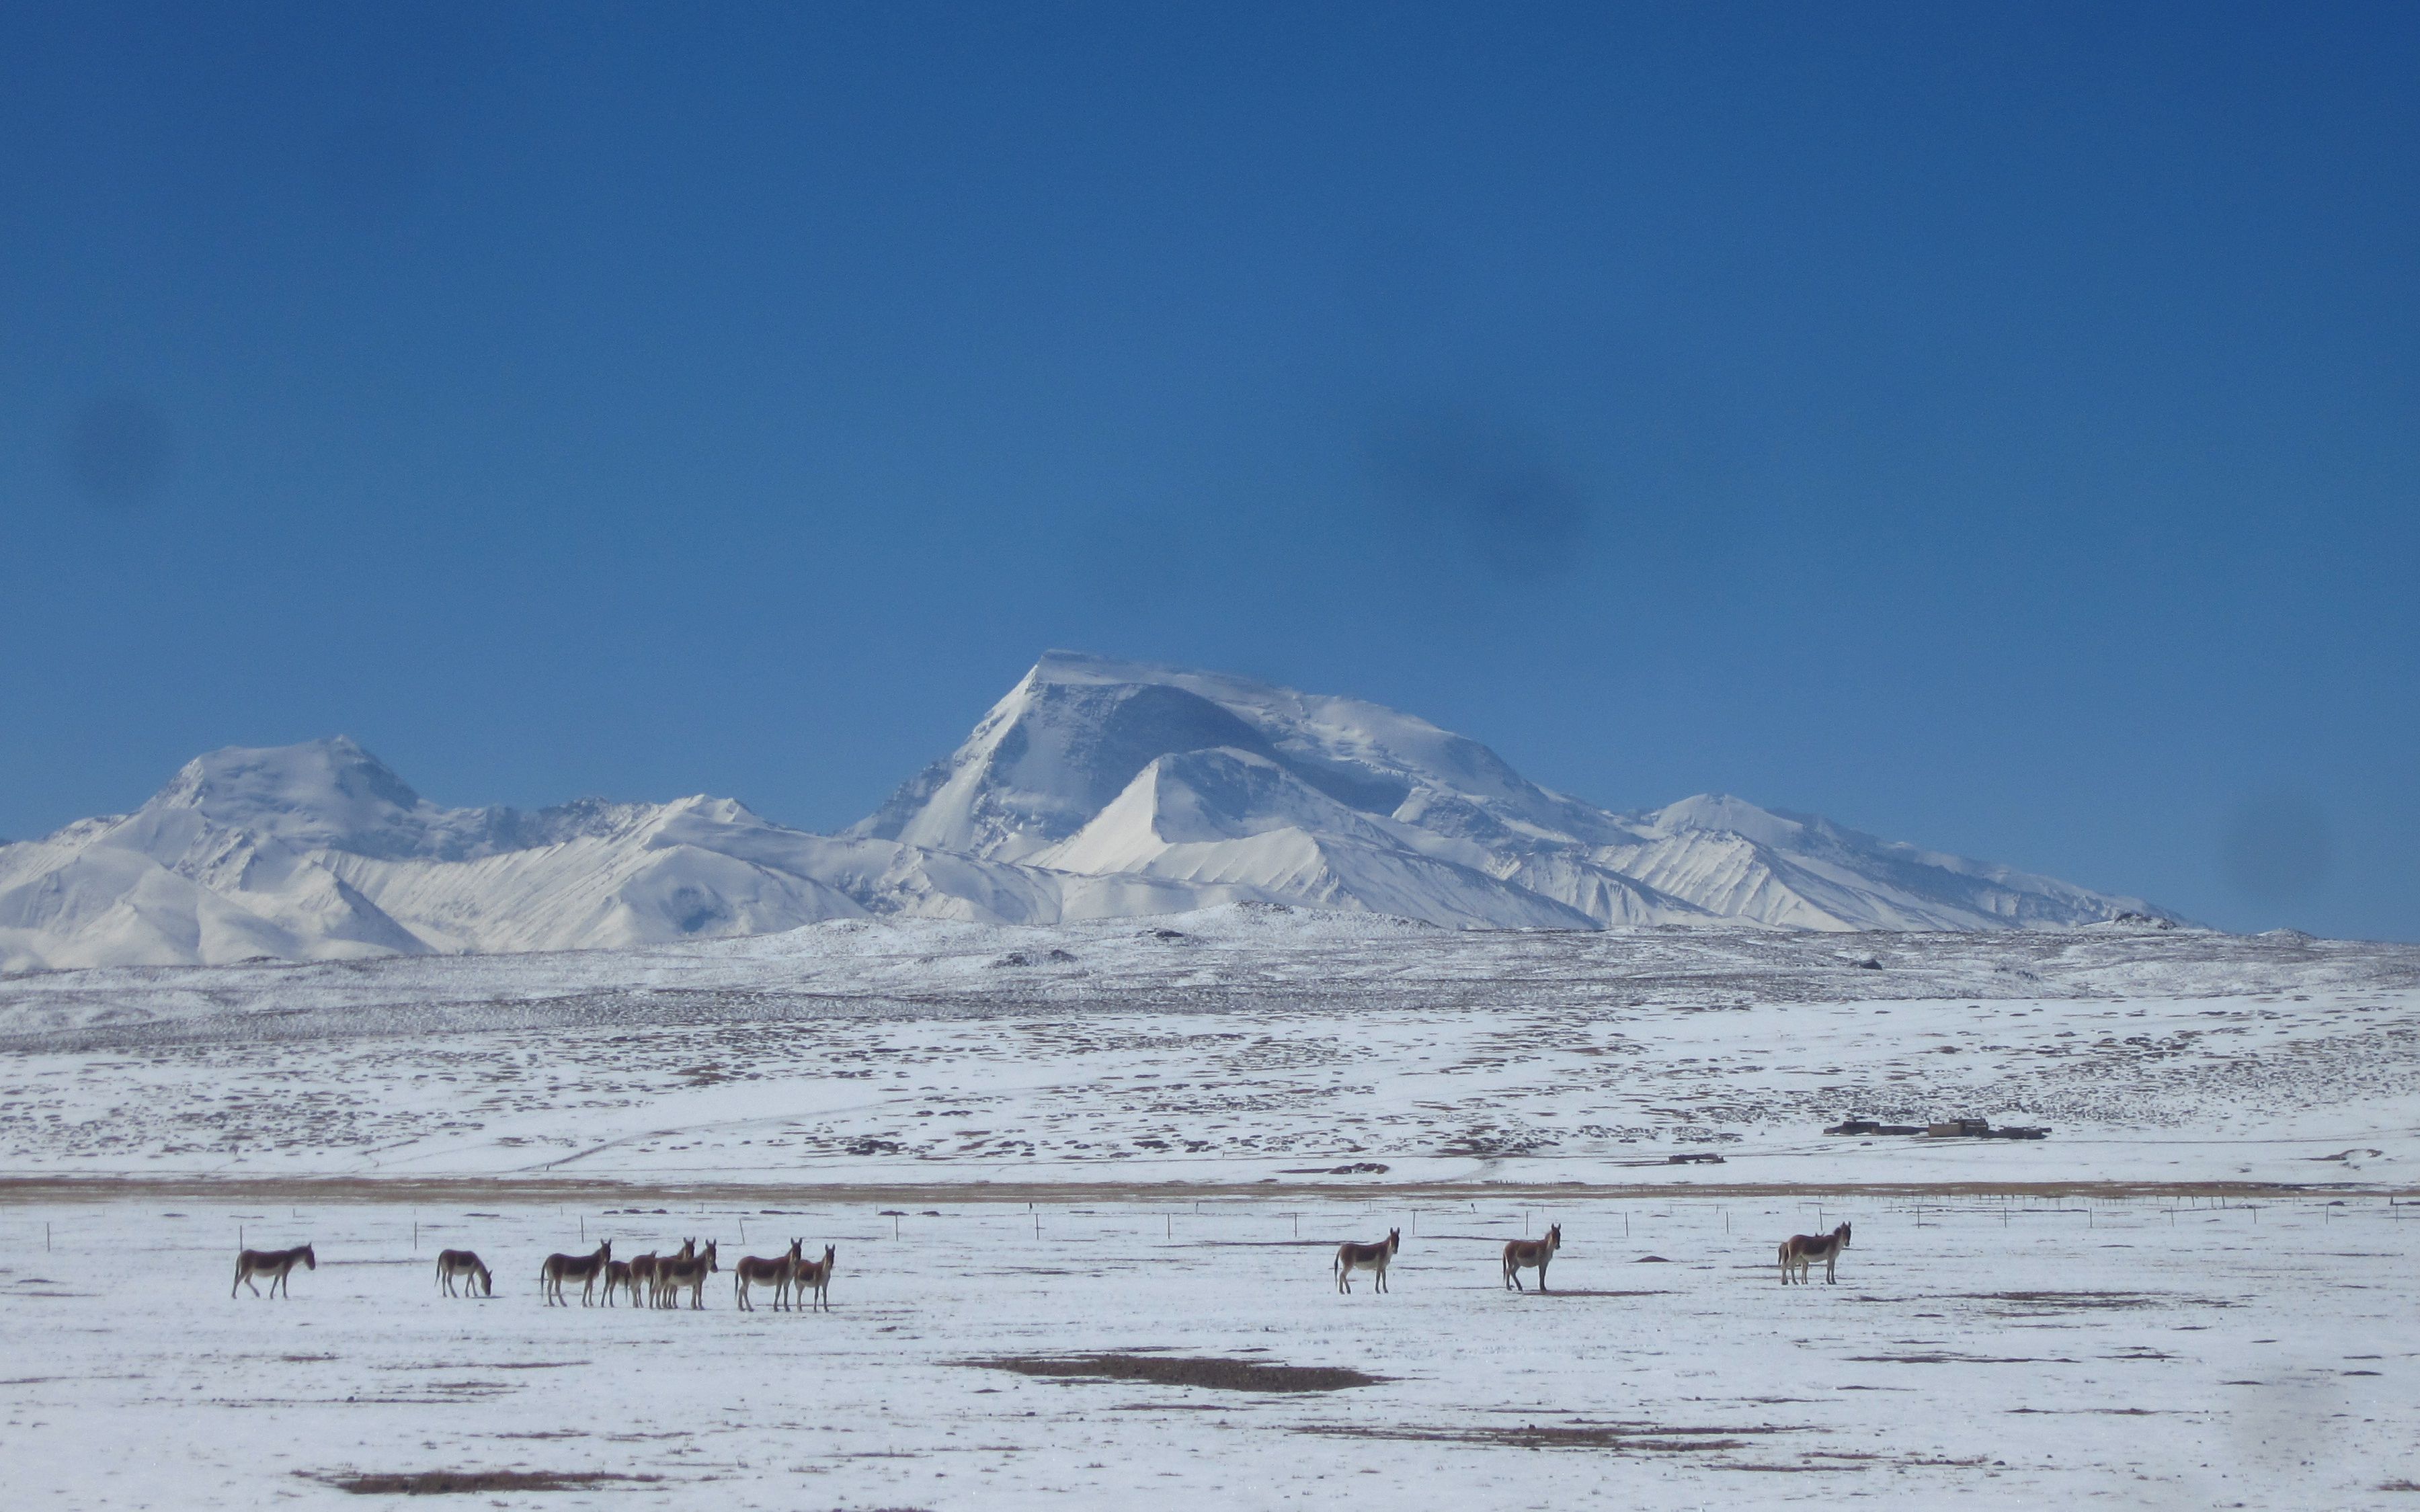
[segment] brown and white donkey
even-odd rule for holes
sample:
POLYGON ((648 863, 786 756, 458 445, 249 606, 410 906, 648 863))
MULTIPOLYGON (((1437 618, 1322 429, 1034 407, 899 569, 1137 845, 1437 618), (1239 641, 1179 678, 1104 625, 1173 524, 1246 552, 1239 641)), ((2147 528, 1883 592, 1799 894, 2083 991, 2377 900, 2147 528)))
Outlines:
POLYGON ((1819 1260, 1825 1264, 1827 1284, 1836 1283, 1837 1257, 1850 1243, 1851 1225, 1845 1221, 1826 1236, 1794 1235, 1778 1247, 1782 1284, 1790 1285, 1795 1270, 1799 1285, 1808 1284, 1811 1264, 1819 1260))
POLYGON ((1388 1292, 1388 1267, 1401 1245, 1400 1229, 1390 1229, 1387 1240, 1373 1243, 1345 1242, 1339 1247, 1333 1265, 1340 1292, 1351 1292, 1350 1278, 1355 1270, 1367 1270, 1375 1273, 1373 1291, 1388 1292))
POLYGON ((1540 1291, 1547 1290, 1547 1269, 1560 1243, 1560 1229, 1558 1224, 1549 1227, 1544 1239, 1513 1241, 1505 1245, 1502 1259, 1502 1274, 1507 1288, 1523 1289, 1518 1273, 1521 1269, 1533 1268, 1539 1271, 1540 1291))

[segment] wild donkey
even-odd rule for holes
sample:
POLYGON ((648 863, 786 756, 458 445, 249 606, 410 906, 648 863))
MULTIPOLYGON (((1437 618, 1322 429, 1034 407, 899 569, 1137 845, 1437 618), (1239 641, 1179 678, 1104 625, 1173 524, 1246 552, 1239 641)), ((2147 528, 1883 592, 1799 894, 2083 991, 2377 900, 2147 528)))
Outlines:
POLYGON ((605 1240, 592 1255, 578 1257, 558 1253, 550 1256, 541 1268, 541 1289, 549 1305, 567 1305, 563 1297, 563 1285, 569 1279, 581 1279, 583 1284, 583 1306, 588 1305, 596 1284, 602 1276, 611 1258, 611 1240, 605 1240))
POLYGON ((286 1288, 286 1294, 290 1298, 290 1272, 299 1261, 305 1269, 316 1270, 316 1256, 312 1245, 307 1243, 292 1249, 274 1251, 242 1250, 240 1254, 230 1297, 236 1297, 238 1287, 249 1287, 256 1296, 263 1295, 252 1278, 256 1275, 268 1275, 271 1281, 268 1296, 276 1296, 282 1283, 286 1288))
MULTIPOLYGON (((660 1262, 657 1255, 651 1252, 636 1257, 629 1264, 628 1287, 633 1306, 641 1305, 641 1292, 644 1288, 646 1306, 657 1305, 657 1269, 660 1262)), ((684 1259, 694 1253, 694 1240, 685 1240, 679 1254, 684 1259)))
POLYGON ((675 1304, 671 1290, 666 1282, 666 1267, 675 1260, 686 1261, 694 1257, 696 1251, 694 1238, 685 1238, 676 1256, 653 1257, 645 1278, 649 1307, 668 1307, 675 1304))
POLYGON ((835 1247, 828 1243, 820 1260, 799 1260, 793 1280, 793 1306, 799 1297, 812 1293, 814 1301, 810 1305, 830 1311, 828 1290, 835 1265, 835 1247))
POLYGON ((1795 1235, 1784 1242, 1778 1249, 1782 1284, 1791 1284, 1794 1268, 1800 1285, 1808 1284, 1811 1263, 1819 1259, 1826 1265, 1826 1284, 1835 1284, 1838 1255, 1850 1244, 1851 1226, 1845 1221, 1826 1236, 1795 1235))
POLYGON ((786 1253, 777 1257, 742 1257, 735 1265, 735 1298, 739 1311, 754 1310, 750 1292, 752 1285, 768 1285, 774 1288, 774 1310, 784 1310, 789 1307, 792 1284, 801 1261, 802 1240, 795 1238, 786 1253))
POLYGON ((459 1295, 474 1297, 482 1295, 492 1296, 492 1279, 489 1272, 475 1253, 467 1250, 444 1249, 437 1257, 437 1280, 445 1293, 450 1296, 456 1295, 455 1281, 458 1276, 464 1280, 464 1289, 459 1295))
POLYGON ((706 1278, 720 1269, 717 1259, 717 1242, 709 1240, 701 1253, 687 1258, 676 1257, 659 1260, 657 1267, 658 1286, 660 1294, 670 1295, 677 1306, 678 1292, 685 1288, 690 1292, 690 1306, 694 1309, 703 1309, 702 1294, 706 1278))
POLYGON ((1388 1265, 1400 1248, 1400 1229, 1390 1229, 1386 1241, 1369 1244, 1348 1242, 1340 1246, 1333 1263, 1339 1291, 1350 1293, 1350 1276, 1356 1270, 1368 1270, 1375 1273, 1374 1291, 1388 1291, 1388 1265))
POLYGON ((1558 1224, 1551 1226, 1543 1241, 1512 1241, 1506 1244, 1502 1258, 1502 1275, 1507 1288, 1518 1290, 1523 1289, 1518 1273, 1523 1268, 1536 1268, 1540 1273, 1540 1291, 1547 1291, 1547 1269, 1560 1243, 1560 1229, 1558 1224))

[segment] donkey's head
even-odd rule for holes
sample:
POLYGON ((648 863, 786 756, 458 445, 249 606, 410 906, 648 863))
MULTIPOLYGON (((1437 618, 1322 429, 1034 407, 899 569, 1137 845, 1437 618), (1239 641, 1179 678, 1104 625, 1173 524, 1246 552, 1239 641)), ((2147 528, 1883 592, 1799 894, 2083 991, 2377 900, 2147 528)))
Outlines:
POLYGON ((720 1270, 717 1258, 717 1242, 709 1240, 704 1249, 705 1269, 709 1274, 720 1270))
POLYGON ((1836 1227, 1835 1234, 1840 1245, 1844 1249, 1850 1246, 1851 1231, 1851 1226, 1848 1222, 1844 1222, 1836 1227))
POLYGON ((1390 1228, 1387 1244, 1388 1253, 1391 1256, 1400 1250, 1401 1241, 1400 1228, 1390 1228))
POLYGON ((1560 1243, 1560 1231, 1559 1223, 1550 1227, 1545 1237, 1546 1247, 1551 1251, 1559 1251, 1560 1243))

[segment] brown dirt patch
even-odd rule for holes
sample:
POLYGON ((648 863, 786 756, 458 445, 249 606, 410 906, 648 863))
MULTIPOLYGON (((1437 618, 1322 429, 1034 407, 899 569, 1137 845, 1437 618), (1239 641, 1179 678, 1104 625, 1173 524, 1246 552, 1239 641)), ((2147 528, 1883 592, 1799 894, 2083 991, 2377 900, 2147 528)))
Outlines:
POLYGON ((1295 1431, 1326 1436, 1534 1449, 1606 1449, 1651 1452, 1708 1452, 1744 1447, 1751 1436, 1764 1436, 1797 1430, 1771 1426, 1735 1427, 1673 1427, 1639 1422, 1621 1422, 1490 1427, 1444 1427, 1319 1425, 1303 1427, 1295 1431))
POLYGON ((318 1476, 328 1485, 357 1495, 424 1495, 470 1494, 502 1491, 540 1491, 576 1489, 609 1483, 644 1483, 659 1481, 659 1476, 593 1472, 431 1471, 415 1473, 318 1476))
POLYGON ((1980 1293, 1947 1294, 1938 1300, 1973 1301, 1997 1304, 1988 1309, 1998 1316, 2021 1316, 2057 1312, 2101 1310, 2147 1310, 2167 1306, 2233 1307, 2238 1304, 2223 1299, 2197 1297, 2181 1294, 2115 1291, 2073 1291, 2021 1290, 1980 1293))
POLYGON ((1900 1363, 1926 1365, 2040 1364, 2045 1363, 2073 1365, 2081 1362, 2066 1357, 2000 1357, 1958 1353, 1928 1351, 1903 1354, 1852 1356, 1848 1359, 1856 1363, 1900 1363))
MULTIPOLYGON (((963 1204, 1178 1201, 1270 1197, 1267 1186, 1243 1182, 1158 1183, 956 1182, 847 1184, 667 1183, 555 1178, 387 1178, 359 1177, 235 1179, 116 1176, 0 1178, 0 1206, 117 1198, 175 1200, 189 1196, 228 1202, 365 1202, 448 1207, 498 1201, 681 1204, 707 1202, 743 1205, 752 1210, 769 1202, 795 1208, 845 1201, 915 1207, 963 1204)), ((1596 1198, 1651 1199, 1834 1196, 1844 1199, 2068 1197, 2122 1198, 2291 1196, 2326 1189, 2304 1184, 2252 1182, 1742 1182, 1692 1184, 1683 1190, 1661 1183, 1506 1182, 1480 1187, 1459 1182, 1387 1182, 1382 1189, 1400 1201, 1463 1201, 1481 1192, 1492 1200, 1596 1198)), ((1372 1183, 1286 1182, 1287 1200, 1327 1195, 1357 1201, 1370 1197, 1372 1183)), ((2365 1187, 2365 1196, 2420 1196, 2420 1187, 2365 1187)))
POLYGON ((1386 1379, 1349 1368, 1299 1366, 1223 1357, 1187 1357, 1140 1353, 1108 1352, 1082 1355, 1004 1357, 966 1361, 967 1365, 1012 1371, 1029 1376, 1073 1380, 1125 1381, 1260 1393, 1325 1392, 1380 1383, 1386 1379))

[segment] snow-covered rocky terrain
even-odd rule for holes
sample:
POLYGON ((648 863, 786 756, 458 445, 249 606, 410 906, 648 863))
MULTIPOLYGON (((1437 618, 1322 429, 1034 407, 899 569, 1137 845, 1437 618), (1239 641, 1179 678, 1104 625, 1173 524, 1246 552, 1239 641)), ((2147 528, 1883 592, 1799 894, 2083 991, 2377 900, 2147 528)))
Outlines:
POLYGON ((203 755, 133 813, 82 821, 43 839, 0 846, 0 971, 610 948, 774 933, 825 920, 908 917, 1032 925, 1157 916, 1242 901, 1376 913, 1456 928, 1577 930, 1626 925, 1750 925, 1818 931, 2055 928, 2164 912, 2146 903, 1897 843, 1728 797, 1697 796, 1645 813, 1616 814, 1529 783, 1487 748, 1394 710, 1228 677, 1053 652, 987 714, 966 743, 841 837, 817 836, 769 823, 731 799, 694 796, 662 804, 583 800, 535 812, 435 806, 349 738, 203 755))
POLYGON ((1236 903, 1190 915, 1036 928, 926 919, 838 920, 774 935, 608 951, 44 973, 0 981, 0 1174, 715 1181, 770 1184, 1158 1183, 2224 1181, 2411 1184, 2420 1173, 2420 949, 2113 923, 2063 931, 1822 933, 1732 927, 1521 933, 1458 932, 1376 916, 1236 903), (2042 1142, 1824 1134, 1846 1118, 1925 1123, 1962 1117, 2054 1129, 2042 1142))

